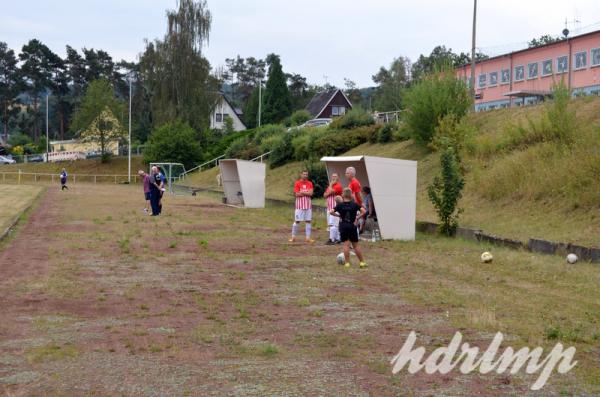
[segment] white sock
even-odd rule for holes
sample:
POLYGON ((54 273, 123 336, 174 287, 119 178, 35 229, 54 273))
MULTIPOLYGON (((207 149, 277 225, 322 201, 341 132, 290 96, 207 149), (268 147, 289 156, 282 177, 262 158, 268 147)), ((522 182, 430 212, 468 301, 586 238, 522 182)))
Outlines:
POLYGON ((337 233, 338 235, 338 231, 336 226, 332 225, 331 227, 330 225, 330 230, 329 237, 331 241, 336 241, 338 238, 337 233))
POLYGON ((311 236, 311 233, 312 227, 311 223, 306 223, 306 237, 308 240, 311 236))
POLYGON ((296 237, 296 236, 298 233, 298 225, 295 221, 292 226, 292 237, 296 237))

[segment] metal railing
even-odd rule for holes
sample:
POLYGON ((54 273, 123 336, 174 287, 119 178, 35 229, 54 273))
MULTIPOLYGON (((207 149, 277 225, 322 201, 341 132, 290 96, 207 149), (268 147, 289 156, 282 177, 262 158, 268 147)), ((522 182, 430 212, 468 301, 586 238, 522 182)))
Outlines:
MULTIPOLYGON (((40 182, 49 182, 53 183, 60 180, 60 175, 55 173, 39 173, 23 172, 19 170, 19 171, 4 172, 0 170, 0 181, 3 183, 15 182, 19 184, 21 183, 40 182)), ((69 179, 70 183, 74 184, 78 182, 83 183, 113 183, 115 184, 128 182, 128 176, 124 174, 98 174, 94 175, 88 174, 69 174, 69 179)), ((132 174, 131 177, 133 183, 138 183, 138 178, 141 183, 141 180, 137 174, 132 174)))
POLYGON ((255 157, 249 161, 255 161, 260 160, 261 164, 263 161, 264 157, 265 157, 272 153, 272 150, 255 157))
POLYGON ((221 158, 225 157, 225 154, 223 154, 210 160, 186 171, 182 174, 179 176, 179 180, 184 180, 187 174, 188 174, 194 171, 198 171, 198 172, 202 171, 202 167, 207 166, 213 163, 215 167, 216 166, 221 158))

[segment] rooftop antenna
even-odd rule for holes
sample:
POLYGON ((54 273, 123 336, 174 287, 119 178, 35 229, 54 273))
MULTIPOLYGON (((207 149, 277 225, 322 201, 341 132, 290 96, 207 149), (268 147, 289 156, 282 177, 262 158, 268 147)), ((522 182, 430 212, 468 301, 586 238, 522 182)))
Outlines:
POLYGON ((565 38, 568 37, 568 36, 570 32, 568 28, 568 25, 571 24, 580 24, 581 21, 579 19, 575 18, 569 22, 567 18, 565 18, 565 27, 562 32, 565 38))
POLYGON ((325 79, 325 85, 328 85, 328 77, 330 76, 324 75, 323 74, 323 78, 325 79))

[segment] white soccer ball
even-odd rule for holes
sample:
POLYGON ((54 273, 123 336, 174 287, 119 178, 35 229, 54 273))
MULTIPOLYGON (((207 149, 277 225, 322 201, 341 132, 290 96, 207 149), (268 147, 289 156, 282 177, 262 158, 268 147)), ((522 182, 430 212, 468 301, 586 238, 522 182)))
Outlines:
POLYGON ((577 262, 578 261, 578 257, 577 255, 573 253, 569 253, 566 258, 568 263, 571 264, 573 264, 577 262))
MULTIPOLYGON (((342 252, 337 255, 336 260, 339 265, 343 265, 345 264, 345 260, 344 253, 342 252)), ((352 251, 350 251, 350 257, 357 255, 352 251)))
POLYGON ((484 263, 488 263, 492 262, 493 258, 493 257, 491 253, 486 251, 481 254, 481 261, 484 263))

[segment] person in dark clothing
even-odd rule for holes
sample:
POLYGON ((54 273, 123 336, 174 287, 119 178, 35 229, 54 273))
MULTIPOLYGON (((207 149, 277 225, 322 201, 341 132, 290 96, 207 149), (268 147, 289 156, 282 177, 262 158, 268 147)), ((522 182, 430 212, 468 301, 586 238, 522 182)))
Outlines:
POLYGON ((67 181, 68 174, 67 173, 65 169, 66 168, 63 168, 60 174, 61 190, 61 191, 66 189, 67 190, 68 190, 67 181))
POLYGON ((160 204, 160 200, 162 192, 161 188, 162 180, 158 171, 157 167, 152 167, 150 177, 150 202, 152 210, 152 216, 158 216, 161 211, 160 204))
POLYGON ((337 204, 335 208, 330 211, 330 215, 340 217, 339 229, 341 240, 344 245, 343 249, 345 260, 345 267, 350 267, 350 242, 359 260, 359 266, 364 269, 367 265, 362 254, 359 244, 357 225, 360 218, 364 217, 365 213, 365 209, 352 200, 353 194, 351 189, 347 188, 343 190, 342 199, 342 203, 337 204))

